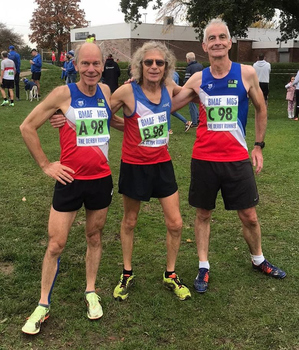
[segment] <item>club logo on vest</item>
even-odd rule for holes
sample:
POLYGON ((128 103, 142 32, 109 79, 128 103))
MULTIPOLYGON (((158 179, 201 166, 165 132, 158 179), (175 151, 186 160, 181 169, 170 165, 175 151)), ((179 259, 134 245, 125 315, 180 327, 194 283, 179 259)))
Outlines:
POLYGON ((83 99, 82 98, 78 99, 75 101, 76 107, 83 108, 81 107, 85 107, 86 103, 87 102, 83 99))
POLYGON ((230 79, 232 80, 228 80, 228 88, 237 88, 238 80, 230 79))
POLYGON ((98 106, 100 107, 104 107, 105 105, 104 99, 98 98, 97 101, 98 106))

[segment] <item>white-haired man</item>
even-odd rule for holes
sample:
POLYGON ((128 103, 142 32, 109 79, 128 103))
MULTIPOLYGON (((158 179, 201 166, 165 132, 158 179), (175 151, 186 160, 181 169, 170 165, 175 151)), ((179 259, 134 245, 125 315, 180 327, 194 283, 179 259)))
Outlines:
POLYGON ((263 157, 262 150, 265 145, 264 140, 267 122, 267 109, 255 70, 252 66, 234 63, 229 58, 228 53, 232 46, 232 42, 227 25, 220 19, 212 19, 204 30, 203 50, 209 55, 210 67, 192 75, 180 92, 173 98, 173 110, 178 109, 194 98, 199 97, 200 105, 199 124, 193 149, 191 168, 191 181, 189 193, 189 203, 196 208, 195 231, 199 261, 199 272, 193 284, 197 292, 202 293, 207 291, 210 266, 208 259, 208 255, 210 231, 210 221, 216 198, 220 189, 227 210, 236 210, 242 223, 243 235, 249 247, 253 268, 275 278, 284 278, 286 273, 268 262, 263 256, 261 244, 261 231, 255 207, 259 199, 254 175, 245 140, 245 132, 248 110, 248 95, 255 107, 255 131, 256 137, 254 147, 251 153, 252 162, 257 174, 263 169, 263 157))

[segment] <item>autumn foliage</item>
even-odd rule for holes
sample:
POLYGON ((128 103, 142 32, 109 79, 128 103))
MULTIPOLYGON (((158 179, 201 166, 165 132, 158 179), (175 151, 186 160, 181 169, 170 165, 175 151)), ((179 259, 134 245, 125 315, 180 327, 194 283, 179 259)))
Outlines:
POLYGON ((29 37, 31 41, 36 43, 39 48, 54 50, 57 50, 59 56, 61 51, 66 50, 67 45, 70 41, 70 29, 76 27, 82 27, 87 26, 87 22, 85 19, 85 11, 79 8, 80 0, 35 0, 37 7, 33 13, 30 23, 30 28, 32 33, 29 37))

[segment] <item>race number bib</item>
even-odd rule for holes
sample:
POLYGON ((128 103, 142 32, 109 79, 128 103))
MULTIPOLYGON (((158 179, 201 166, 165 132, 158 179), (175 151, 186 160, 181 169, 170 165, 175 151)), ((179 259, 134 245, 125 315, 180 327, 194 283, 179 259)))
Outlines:
POLYGON ((105 144, 109 141, 110 137, 108 126, 108 114, 105 108, 92 107, 90 108, 75 109, 76 126, 77 146, 100 146, 105 144))
POLYGON ((138 124, 142 142, 138 145, 142 146, 153 147, 158 147, 166 145, 168 141, 168 129, 167 114, 164 110, 163 112, 142 117, 138 118, 138 124))
POLYGON ((238 96, 230 96, 222 95, 220 96, 212 96, 206 97, 205 104, 206 108, 207 120, 207 129, 211 131, 231 131, 237 129, 238 105, 238 96))

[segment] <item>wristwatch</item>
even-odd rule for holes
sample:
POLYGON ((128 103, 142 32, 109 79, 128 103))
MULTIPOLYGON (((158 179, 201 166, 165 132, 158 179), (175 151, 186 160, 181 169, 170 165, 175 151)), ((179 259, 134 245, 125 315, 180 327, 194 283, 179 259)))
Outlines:
POLYGON ((265 142, 263 141, 261 142, 256 142, 255 141, 254 146, 260 146, 262 150, 265 146, 265 142))

